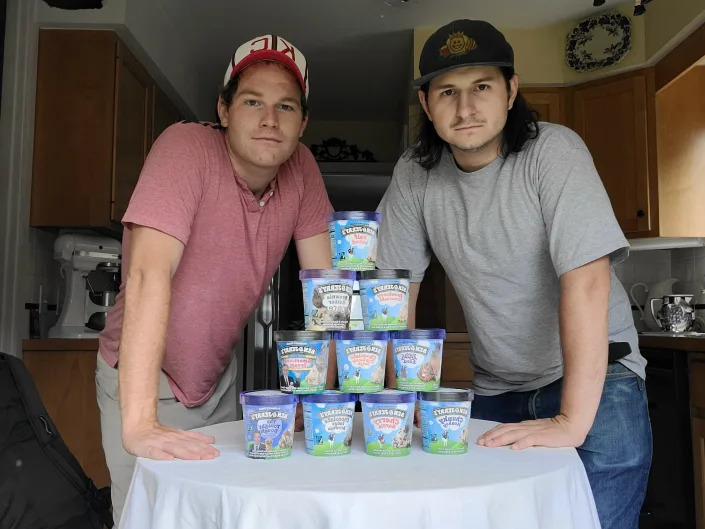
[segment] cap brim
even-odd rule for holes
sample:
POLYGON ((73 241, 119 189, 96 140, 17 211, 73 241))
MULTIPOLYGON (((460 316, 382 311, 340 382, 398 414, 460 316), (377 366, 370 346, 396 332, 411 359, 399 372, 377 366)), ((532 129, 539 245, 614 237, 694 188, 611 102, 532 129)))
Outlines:
POLYGON ((429 82, 434 78, 442 74, 455 69, 463 67, 480 66, 488 66, 507 67, 514 68, 513 64, 509 62, 480 62, 476 63, 455 65, 430 73, 414 80, 412 84, 413 88, 419 88, 429 82))
POLYGON ((258 62, 267 61, 277 62, 287 67, 295 77, 301 88, 306 98, 308 97, 305 82, 298 66, 294 60, 280 52, 271 50, 262 50, 250 54, 239 62, 236 68, 234 68, 230 75, 231 79, 248 67, 258 62))

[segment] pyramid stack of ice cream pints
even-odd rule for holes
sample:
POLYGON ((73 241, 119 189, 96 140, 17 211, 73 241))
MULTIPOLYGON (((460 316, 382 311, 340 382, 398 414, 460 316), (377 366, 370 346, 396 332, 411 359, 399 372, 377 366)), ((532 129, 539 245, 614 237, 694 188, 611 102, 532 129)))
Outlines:
POLYGON ((381 215, 376 212, 347 211, 331 213, 328 218, 333 268, 323 270, 300 270, 304 300, 305 330, 276 331, 274 337, 277 344, 280 389, 241 393, 245 426, 245 454, 254 459, 279 459, 289 456, 294 443, 295 408, 300 401, 303 406, 306 453, 316 456, 342 456, 351 452, 356 401, 361 403, 365 449, 367 454, 383 457, 396 457, 410 454, 415 405, 419 406, 423 449, 428 454, 466 454, 468 445, 468 424, 473 391, 439 387, 445 329, 407 329, 410 270, 377 270, 375 260, 381 215), (326 390, 329 356, 336 354, 339 390, 326 390), (385 389, 387 354, 393 354, 396 389, 385 389), (361 322, 356 316, 361 310, 361 322))

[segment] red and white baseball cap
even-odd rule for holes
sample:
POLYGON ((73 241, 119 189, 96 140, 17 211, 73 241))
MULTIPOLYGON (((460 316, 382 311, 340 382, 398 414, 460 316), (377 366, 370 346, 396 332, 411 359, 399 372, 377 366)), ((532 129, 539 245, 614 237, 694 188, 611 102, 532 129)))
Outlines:
POLYGON ((259 61, 272 61, 281 63, 289 69, 296 78, 307 99, 309 91, 309 84, 307 63, 303 54, 289 42, 279 36, 271 34, 255 38, 240 46, 233 55, 227 69, 224 79, 224 86, 236 75, 249 66, 259 61))

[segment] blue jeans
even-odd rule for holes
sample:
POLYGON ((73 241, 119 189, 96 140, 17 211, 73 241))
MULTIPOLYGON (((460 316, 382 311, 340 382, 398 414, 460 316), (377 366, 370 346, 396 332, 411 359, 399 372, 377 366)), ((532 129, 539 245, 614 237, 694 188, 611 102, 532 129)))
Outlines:
MULTIPOLYGON (((615 362, 609 363, 603 392, 595 420, 583 445, 576 449, 584 465, 593 493, 602 529, 638 529, 640 509, 644 501, 652 454, 652 439, 644 380, 625 367, 615 362)), ((512 423, 528 420, 555 417, 560 411, 562 379, 539 389, 526 392, 512 392, 494 396, 476 396, 471 409, 473 418, 512 423)))

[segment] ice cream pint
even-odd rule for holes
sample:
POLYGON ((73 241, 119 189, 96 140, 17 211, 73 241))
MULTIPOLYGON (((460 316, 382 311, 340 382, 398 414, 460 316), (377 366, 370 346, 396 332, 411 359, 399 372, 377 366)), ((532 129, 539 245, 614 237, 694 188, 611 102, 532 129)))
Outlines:
POLYGON ((350 454, 351 449, 353 420, 355 412, 355 403, 357 399, 355 395, 343 393, 336 391, 326 391, 319 394, 306 395, 302 397, 304 420, 304 427, 307 453, 316 456, 338 456, 350 454))
POLYGON ((307 331, 283 330, 274 332, 274 339, 277 344, 277 352, 279 371, 279 383, 281 391, 289 393, 302 394, 320 393, 325 390, 330 344, 330 333, 323 331, 307 331))
POLYGON ((444 329, 409 329, 390 333, 391 341, 391 350, 394 358, 396 382, 396 388, 403 391, 437 391, 440 385, 443 345, 446 334, 444 329))
POLYGON ((343 330, 348 328, 350 318, 351 304, 353 292, 353 284, 356 278, 356 272, 352 271, 327 269, 323 270, 308 269, 299 271, 299 277, 302 282, 304 301, 304 313, 306 330, 343 330))
POLYGON ((365 440, 366 454, 381 457, 395 457, 404 456, 410 454, 413 425, 413 419, 416 394, 412 392, 404 392, 388 389, 381 392, 360 395, 362 410, 365 440))
POLYGON ((352 211, 341 211, 328 214, 326 219, 328 223, 331 248, 331 254, 333 258, 333 268, 338 269, 361 271, 362 270, 373 270, 375 267, 378 229, 380 224, 381 214, 376 212, 352 211))
POLYGON ((341 391, 348 393, 367 393, 381 391, 384 387, 387 349, 389 333, 384 331, 366 331, 341 331, 333 333, 335 343, 339 384, 341 391))
POLYGON ((468 428, 471 411, 471 402, 474 398, 473 390, 463 389, 441 388, 437 391, 419 393, 419 403, 423 450, 431 454, 448 455, 465 454, 468 450, 469 435, 468 428))
POLYGON ((407 328, 408 322, 408 307, 410 270, 371 270, 359 272, 359 281, 364 328, 368 330, 403 330, 407 328))
POLYGON ((239 399, 243 407, 243 416, 245 424, 245 438, 244 449, 247 457, 255 459, 280 459, 290 456, 293 445, 295 410, 298 400, 297 396, 272 390, 242 392, 239 399))

